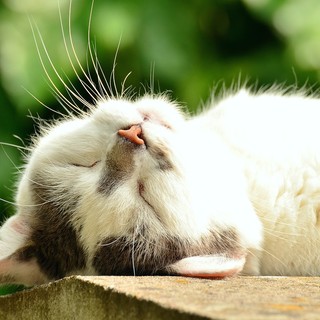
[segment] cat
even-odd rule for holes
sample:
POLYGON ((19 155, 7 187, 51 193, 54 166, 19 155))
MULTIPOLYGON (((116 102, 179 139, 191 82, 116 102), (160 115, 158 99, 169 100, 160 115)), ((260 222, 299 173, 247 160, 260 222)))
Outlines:
POLYGON ((132 101, 124 97, 111 97, 102 99, 87 112, 67 117, 45 127, 35 139, 19 183, 16 200, 17 213, 6 221, 0 230, 0 278, 2 282, 21 283, 28 285, 40 284, 74 274, 95 275, 139 275, 170 274, 199 277, 221 278, 238 274, 257 275, 301 275, 308 276, 320 274, 320 223, 319 219, 320 197, 320 152, 319 135, 320 100, 300 93, 283 94, 271 91, 253 93, 243 89, 228 95, 219 101, 211 101, 206 109, 191 117, 185 114, 177 103, 171 101, 164 95, 145 95, 132 101))

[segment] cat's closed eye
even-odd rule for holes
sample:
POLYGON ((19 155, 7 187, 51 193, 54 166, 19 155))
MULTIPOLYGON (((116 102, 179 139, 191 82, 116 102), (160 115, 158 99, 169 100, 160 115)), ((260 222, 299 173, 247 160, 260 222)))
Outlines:
POLYGON ((159 120, 158 118, 153 115, 145 112, 141 115, 143 115, 143 120, 144 122, 152 120, 154 121, 155 119, 158 123, 159 121, 159 124, 168 129, 172 129, 171 125, 170 125, 166 122, 161 119, 159 120))
POLYGON ((100 160, 98 160, 90 164, 74 163, 70 163, 70 165, 76 167, 91 168, 95 167, 99 162, 100 164, 100 160))

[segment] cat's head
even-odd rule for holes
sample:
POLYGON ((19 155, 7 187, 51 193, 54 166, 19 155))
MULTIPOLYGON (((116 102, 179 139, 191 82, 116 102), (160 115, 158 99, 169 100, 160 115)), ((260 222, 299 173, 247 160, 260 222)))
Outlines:
POLYGON ((42 283, 71 274, 165 274, 169 273, 218 277, 234 274, 242 269, 246 252, 235 223, 228 224, 222 216, 218 222, 209 213, 198 210, 194 194, 207 196, 207 191, 194 192, 202 187, 195 178, 198 164, 194 163, 194 156, 199 150, 191 146, 199 137, 195 134, 178 106, 163 96, 146 96, 134 101, 119 99, 104 100, 87 113, 62 120, 42 129, 42 133, 35 140, 33 149, 27 160, 25 169, 20 181, 17 194, 17 214, 9 219, 0 230, 0 273, 2 281, 17 282, 28 284, 42 283))

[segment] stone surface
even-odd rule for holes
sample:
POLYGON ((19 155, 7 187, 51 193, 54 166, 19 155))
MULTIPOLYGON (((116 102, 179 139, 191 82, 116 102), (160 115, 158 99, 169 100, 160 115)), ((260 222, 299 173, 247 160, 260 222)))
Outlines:
POLYGON ((41 286, 14 294, 10 296, 0 297, 0 319, 33 319, 78 319, 140 319, 238 319, 320 319, 320 277, 241 277, 218 281, 177 277, 84 277, 78 276, 63 279, 45 286, 41 286))

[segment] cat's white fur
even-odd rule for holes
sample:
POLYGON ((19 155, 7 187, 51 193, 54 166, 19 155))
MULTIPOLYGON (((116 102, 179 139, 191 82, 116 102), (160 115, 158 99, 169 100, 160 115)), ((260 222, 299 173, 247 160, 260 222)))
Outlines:
POLYGON ((320 132, 319 122, 320 114, 320 100, 315 98, 293 93, 288 95, 265 93, 254 95, 242 91, 234 97, 230 97, 225 100, 212 112, 218 120, 214 126, 228 146, 232 149, 237 158, 242 164, 248 185, 248 194, 254 206, 256 212, 264 226, 264 240, 262 246, 263 250, 260 261, 260 273, 264 275, 319 275, 320 267, 320 256, 318 248, 320 244, 320 180, 319 176, 320 168, 320 146, 319 142, 320 132))
MULTIPOLYGON (((194 243, 198 242, 212 230, 232 229, 237 231, 239 245, 246 252, 246 263, 242 273, 254 275, 320 275, 320 142, 320 100, 301 94, 285 94, 270 92, 253 94, 246 90, 241 90, 217 102, 213 102, 195 117, 187 117, 180 110, 179 106, 163 96, 148 96, 132 101, 121 98, 101 100, 93 110, 87 114, 58 122, 45 130, 35 144, 19 184, 17 196, 17 215, 7 221, 0 230, 0 252, 2 261, 7 261, 16 250, 24 245, 27 237, 21 230, 32 219, 35 205, 30 184, 36 173, 41 173, 44 183, 57 185, 59 201, 67 206, 70 195, 81 195, 75 211, 70 219, 71 225, 77 230, 79 239, 89 258, 82 273, 95 274, 92 262, 97 244, 105 238, 124 236, 141 222, 148 226, 147 236, 156 241, 162 237, 178 237, 194 243), (97 191, 107 156, 119 140, 118 131, 134 124, 141 125, 144 138, 148 146, 144 151, 134 154, 134 165, 130 177, 107 197, 97 191), (157 170, 159 165, 149 150, 160 148, 166 155, 175 169, 165 171, 157 170), (65 194, 61 194, 61 189, 66 190, 65 194), (143 183, 143 191, 138 190, 143 183)), ((18 276, 19 262, 16 267, 18 271, 9 273, 14 278, 30 284, 51 280, 37 270, 38 278, 28 281, 22 276, 18 276)), ((186 267, 187 271, 179 271, 185 260, 173 266, 176 272, 188 274, 188 270, 203 261, 199 258, 186 267)), ((0 262, 0 273, 8 273, 0 262)), ((53 198, 56 191, 51 189, 53 198)))

